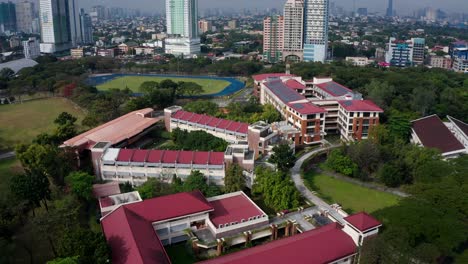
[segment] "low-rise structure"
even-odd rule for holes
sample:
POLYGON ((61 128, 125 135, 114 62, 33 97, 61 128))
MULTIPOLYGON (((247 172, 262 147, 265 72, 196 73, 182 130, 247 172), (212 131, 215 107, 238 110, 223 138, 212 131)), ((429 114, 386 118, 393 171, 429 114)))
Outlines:
POLYGON ((452 69, 452 61, 450 57, 448 56, 431 56, 430 59, 430 66, 434 68, 452 69))
POLYGON ((39 39, 38 41, 35 37, 31 37, 27 40, 22 42, 24 53, 25 58, 28 59, 35 59, 40 56, 40 46, 39 39))
POLYGON ((457 157, 462 154, 468 154, 468 124, 465 123, 452 117, 448 117, 449 122, 445 123, 436 115, 432 115, 411 121, 412 126, 411 133, 411 143, 428 148, 433 148, 438 149, 443 157, 448 158, 452 158, 457 157))
POLYGON ((362 66, 360 67, 366 66, 374 62, 374 60, 370 60, 369 58, 365 57, 346 57, 346 62, 348 62, 355 66, 362 66))
POLYGON ((71 57, 76 59, 83 58, 84 56, 84 49, 82 48, 74 48, 76 49, 72 49, 70 50, 71 56, 71 57))

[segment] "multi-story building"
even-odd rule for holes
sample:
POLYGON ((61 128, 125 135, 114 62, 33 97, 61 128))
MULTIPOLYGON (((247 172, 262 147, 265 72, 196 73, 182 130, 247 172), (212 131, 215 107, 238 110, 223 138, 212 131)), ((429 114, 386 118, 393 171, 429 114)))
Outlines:
POLYGON ((298 61, 303 60, 304 26, 304 0, 289 0, 285 3, 284 10, 284 29, 283 60, 285 61, 298 61))
POLYGON ((35 38, 34 37, 30 37, 27 41, 23 41, 22 43, 24 51, 24 55, 26 59, 34 59, 40 56, 40 45, 39 41, 35 38))
POLYGON ((91 44, 94 42, 93 37, 93 33, 92 20, 89 14, 85 13, 84 9, 80 9, 80 22, 81 40, 81 44, 91 44))
POLYGON ((0 33, 9 32, 14 32, 17 30, 16 5, 9 1, 8 2, 4 2, 0 3, 0 33))
POLYGON ((338 122, 341 138, 347 141, 357 141, 368 138, 373 128, 379 124, 379 115, 384 111, 371 101, 367 100, 344 100, 342 101, 338 101, 339 105, 339 113, 338 122))
POLYGON ((80 10, 77 5, 78 1, 79 0, 68 0, 68 11, 70 22, 70 27, 71 39, 72 47, 76 47, 78 45, 82 43, 81 23, 80 20, 80 10))
POLYGON ((75 59, 83 58, 84 56, 84 49, 82 48, 74 48, 76 49, 71 49, 70 52, 71 57, 75 59))
POLYGON ((68 50, 73 46, 72 39, 72 33, 71 24, 72 18, 69 11, 70 6, 68 0, 40 0, 40 6, 41 40, 40 48, 42 53, 54 53, 68 50))
POLYGON ((346 62, 350 62, 352 65, 357 66, 362 66, 360 67, 366 66, 372 63, 373 61, 366 57, 347 57, 345 58, 346 62))
POLYGON ((21 1, 16 4, 16 11, 17 27, 17 31, 21 32, 28 33, 28 34, 33 33, 33 21, 35 17, 34 16, 34 3, 27 1, 21 1))
POLYGON ((231 29, 237 29, 238 25, 238 21, 236 20, 230 20, 228 23, 228 27, 231 29))
POLYGON ((329 10, 329 0, 305 0, 304 29, 304 61, 325 62, 328 51, 328 32, 329 10))
POLYGON ((421 38, 413 38, 410 40, 398 40, 395 38, 391 37, 389 41, 386 56, 386 62, 392 66, 399 67, 406 67, 416 65, 421 65, 424 63, 425 43, 425 39, 421 38))
POLYGON ((198 22, 199 30, 199 32, 204 33, 209 32, 207 31, 212 31, 212 26, 213 28, 212 21, 206 20, 203 19, 198 22))
POLYGON ((468 47, 460 47, 454 49, 453 69, 455 72, 468 73, 468 47))
POLYGON ((178 55, 191 55, 200 53, 200 40, 198 32, 198 0, 166 0, 166 13, 167 33, 170 37, 166 38, 165 47, 166 53, 178 55))
POLYGON ((274 63, 278 62, 282 60, 282 55, 284 39, 284 16, 274 15, 276 16, 270 16, 265 18, 263 22, 264 27, 263 34, 263 60, 269 63, 274 63))
POLYGON ((452 61, 450 57, 448 55, 447 57, 443 56, 430 56, 430 66, 435 68, 452 69, 452 61))
POLYGON ((393 0, 388 0, 388 5, 386 11, 386 16, 389 17, 393 17, 394 13, 393 6, 393 0))

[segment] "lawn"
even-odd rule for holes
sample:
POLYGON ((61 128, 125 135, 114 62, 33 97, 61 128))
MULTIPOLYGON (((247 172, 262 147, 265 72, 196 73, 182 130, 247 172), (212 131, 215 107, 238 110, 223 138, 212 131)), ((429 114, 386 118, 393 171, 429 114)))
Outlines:
POLYGON ((325 175, 317 174, 313 171, 308 171, 304 176, 305 183, 309 188, 311 190, 315 191, 325 200, 330 203, 338 203, 349 213, 353 213, 361 211, 365 211, 371 213, 380 209, 398 204, 398 197, 391 194, 370 189, 347 182, 336 179, 325 175))
POLYGON ((165 247, 167 253, 170 259, 173 264, 185 264, 194 263, 197 261, 196 260, 192 254, 190 254, 186 248, 186 244, 184 243, 178 243, 180 244, 172 245, 165 247))
POLYGON ((70 101, 62 98, 48 98, 50 99, 45 99, 29 101, 22 104, 4 105, 0 105, 0 138, 6 141, 9 146, 12 147, 18 143, 30 143, 34 137, 43 132, 51 132, 55 128, 54 119, 62 112, 67 112, 78 118, 77 124, 80 124, 85 114, 81 110, 76 108, 70 101))
POLYGON ((108 90, 113 88, 122 89, 128 88, 134 92, 140 92, 139 87, 144 82, 151 81, 160 82, 164 80, 170 79, 175 82, 193 82, 199 84, 204 89, 203 95, 217 93, 221 91, 231 84, 230 82, 222 80, 207 79, 193 78, 177 78, 161 77, 139 76, 125 76, 123 77, 119 77, 97 86, 97 90, 108 90))

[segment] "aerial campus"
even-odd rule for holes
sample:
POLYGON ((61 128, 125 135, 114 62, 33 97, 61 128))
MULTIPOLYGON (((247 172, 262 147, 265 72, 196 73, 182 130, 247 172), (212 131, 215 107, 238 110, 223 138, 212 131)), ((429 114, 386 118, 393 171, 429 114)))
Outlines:
POLYGON ((221 3, 199 10, 198 0, 167 0, 145 5, 144 9, 135 9, 143 0, 128 4, 89 4, 75 0, 39 0, 39 6, 28 0, 0 4, 0 263, 38 263, 61 264, 102 263, 318 263, 348 264, 363 263, 468 263, 468 97, 468 52, 467 17, 463 5, 419 8, 408 13, 412 6, 390 0, 379 8, 348 6, 326 0, 268 0, 271 6, 252 9, 245 7, 216 8, 221 3))

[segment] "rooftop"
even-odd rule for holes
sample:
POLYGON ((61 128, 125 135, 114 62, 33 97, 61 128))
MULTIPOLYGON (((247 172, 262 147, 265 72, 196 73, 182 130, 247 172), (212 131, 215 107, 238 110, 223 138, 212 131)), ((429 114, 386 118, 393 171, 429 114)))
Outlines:
POLYGON ((309 114, 324 113, 328 112, 326 110, 315 105, 311 103, 289 103, 288 106, 289 106, 296 111, 301 114, 307 115, 309 114))
POLYGON ((266 82, 265 85, 268 89, 278 97, 283 103, 287 104, 291 102, 303 100, 307 99, 305 97, 293 91, 280 80, 273 80, 275 81, 266 82))
POLYGON ((376 227, 382 225, 382 223, 375 219, 375 218, 364 212, 361 212, 356 214, 345 217, 344 220, 359 230, 363 232, 365 232, 365 231, 376 227))
POLYGON ((24 59, 20 59, 7 62, 3 63, 0 63, 0 70, 5 69, 3 68, 8 68, 12 69, 15 73, 17 73, 24 68, 33 67, 38 64, 36 61, 30 59, 22 58, 24 59))
POLYGON ((307 88, 306 87, 306 86, 300 82, 294 79, 291 79, 284 82, 286 86, 290 88, 291 89, 298 90, 299 88, 299 90, 307 88))
POLYGON ((461 121, 457 119, 450 116, 447 116, 448 119, 456 126, 468 137, 468 124, 461 121))
POLYGON ((214 211, 210 213, 210 219, 215 226, 217 227, 222 224, 227 224, 236 222, 239 223, 244 222, 241 220, 248 221, 250 217, 255 217, 259 216, 262 217, 266 214, 260 209, 242 192, 238 192, 234 195, 230 195, 226 197, 226 195, 219 196, 219 200, 217 197, 209 198, 208 200, 211 205, 214 209, 214 211))
POLYGON ((278 240, 262 245, 247 249, 220 257, 203 262, 207 264, 212 263, 270 263, 319 264, 328 263, 356 253, 356 247, 351 237, 342 231, 340 225, 336 223, 332 223, 322 227, 293 236, 278 240))
POLYGON ((273 78, 288 77, 296 77, 295 75, 283 73, 270 73, 266 74, 262 74, 254 75, 252 76, 254 80, 259 82, 262 81, 263 81, 269 78, 273 78))
POLYGON ((95 198, 106 197, 112 195, 119 194, 121 193, 120 189, 119 184, 118 182, 109 182, 111 183, 99 184, 94 184, 92 189, 93 195, 95 198))
POLYGON ((352 94, 353 92, 352 90, 340 84, 333 81, 332 81, 324 83, 316 84, 316 86, 325 92, 335 97, 339 96, 343 96, 348 94, 352 94))
POLYGON ((181 110, 174 113, 172 117, 174 119, 195 123, 200 125, 204 125, 234 132, 245 134, 247 133, 249 124, 223 119, 218 118, 206 115, 202 115, 181 110))
POLYGON ((88 131, 64 142, 63 145, 70 147, 76 147, 84 149, 89 149, 97 143, 100 142, 109 142, 113 145, 135 136, 154 125, 156 123, 162 119, 160 118, 153 118, 149 117, 153 111, 150 107, 132 112, 111 121, 88 131))
POLYGON ((418 137, 424 147, 433 148, 439 149, 442 153, 445 153, 464 149, 464 147, 450 131, 448 128, 437 115, 430 116, 419 119, 412 121, 412 127, 414 131, 418 137))
POLYGON ((384 112, 383 110, 370 100, 342 100, 337 102, 345 109, 350 112, 384 112))

